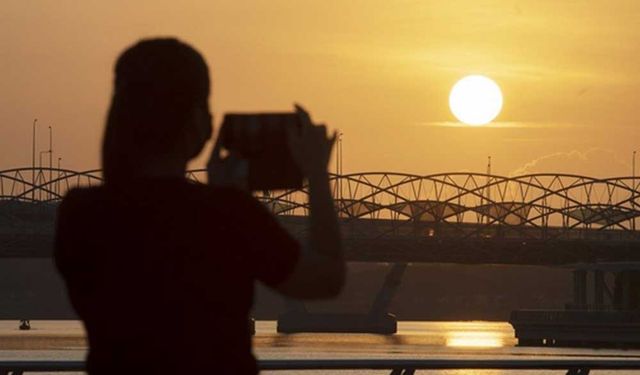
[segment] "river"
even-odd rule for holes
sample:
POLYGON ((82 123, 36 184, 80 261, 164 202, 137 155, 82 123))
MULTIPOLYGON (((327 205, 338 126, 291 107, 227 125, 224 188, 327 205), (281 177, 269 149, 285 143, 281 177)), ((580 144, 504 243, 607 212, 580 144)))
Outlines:
MULTIPOLYGON (((508 323, 479 321, 463 322, 399 322, 399 333, 389 336, 366 334, 304 334, 282 335, 276 333, 276 323, 272 321, 257 321, 254 342, 254 350, 257 357, 264 359, 327 359, 344 358, 348 359, 363 358, 449 359, 456 358, 490 359, 507 358, 513 359, 554 358, 640 358, 640 350, 565 348, 545 348, 517 347, 512 327, 508 323)), ((0 321, 0 360, 52 359, 81 360, 86 354, 86 345, 82 325, 77 321, 31 321, 32 329, 28 331, 19 331, 17 321, 0 321)), ((439 371, 422 371, 418 374, 507 374, 511 371, 443 370, 439 371)), ((303 374, 314 375, 335 373, 346 374, 388 374, 388 371, 308 371, 303 374)), ((596 374, 613 374, 640 373, 631 371, 600 371, 596 374)), ((519 373, 530 375, 545 374, 550 371, 528 371, 519 373)), ((290 374, 293 372, 277 372, 277 374, 290 374)), ((276 374, 276 372, 264 372, 264 374, 276 374)))

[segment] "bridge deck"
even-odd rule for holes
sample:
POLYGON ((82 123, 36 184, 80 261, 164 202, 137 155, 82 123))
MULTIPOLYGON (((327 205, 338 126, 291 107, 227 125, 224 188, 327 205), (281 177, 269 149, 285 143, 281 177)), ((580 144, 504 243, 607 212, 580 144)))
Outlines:
MULTIPOLYGON (((534 174, 510 177, 465 172, 443 173, 424 176, 402 173, 377 172, 330 176, 330 180, 343 231, 347 258, 352 261, 385 262, 423 262, 484 264, 488 263, 557 265, 579 263, 640 261, 640 230, 636 227, 640 213, 640 179, 635 176, 599 178, 567 174, 534 174)), ((101 170, 79 171, 44 168, 18 168, 0 171, 0 257, 47 257, 51 255, 55 208, 69 188, 76 186, 96 186, 103 183, 101 170)), ((308 210, 308 187, 271 193, 257 192, 256 197, 281 218, 284 225, 301 238, 305 237, 305 217, 308 210)), ((196 183, 206 180, 206 170, 189 170, 185 176, 196 183)))
MULTIPOLYGON (((346 256, 349 261, 372 262, 404 262, 486 264, 557 265, 580 263, 609 262, 640 262, 640 240, 628 231, 574 229, 569 231, 561 228, 512 228, 503 225, 485 226, 471 224, 435 223, 374 219, 340 219, 346 248, 346 256)), ((16 257, 23 258, 51 256, 53 237, 53 226, 48 222, 44 225, 31 227, 28 231, 17 228, 0 230, 0 257, 16 257)), ((298 238, 304 239, 306 235, 306 218, 301 216, 279 216, 282 223, 298 238)))

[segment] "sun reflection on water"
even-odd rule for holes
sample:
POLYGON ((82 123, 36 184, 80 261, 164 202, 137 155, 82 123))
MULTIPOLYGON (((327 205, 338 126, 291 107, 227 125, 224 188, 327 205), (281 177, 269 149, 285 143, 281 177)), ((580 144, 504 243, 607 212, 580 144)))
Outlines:
POLYGON ((501 336, 498 332, 484 331, 453 331, 448 334, 446 338, 446 346, 451 347, 466 347, 487 348, 504 347, 504 342, 501 336))

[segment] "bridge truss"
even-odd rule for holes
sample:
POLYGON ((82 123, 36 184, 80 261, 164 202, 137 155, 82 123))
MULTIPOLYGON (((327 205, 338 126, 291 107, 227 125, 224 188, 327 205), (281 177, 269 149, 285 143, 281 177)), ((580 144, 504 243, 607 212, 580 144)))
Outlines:
MULTIPOLYGON (((599 179, 584 176, 563 174, 538 174, 510 177, 473 173, 446 173, 423 176, 409 174, 381 173, 358 173, 339 176, 331 175, 331 183, 339 216, 345 219, 378 219, 402 222, 433 223, 426 235, 439 235, 437 227, 473 226, 472 234, 489 235, 487 229, 498 227, 508 228, 522 236, 574 236, 583 229, 582 233, 598 231, 628 235, 635 235, 636 219, 640 214, 639 190, 640 178, 622 177, 599 179)), ((94 170, 78 172, 64 169, 34 168, 21 168, 0 171, 0 201, 5 205, 10 202, 49 204, 58 202, 70 188, 78 186, 96 186, 102 183, 101 170, 94 170)), ((295 190, 256 193, 256 197, 265 203, 275 214, 289 216, 303 216, 308 214, 308 186, 295 190)), ((202 183, 206 181, 206 170, 192 170, 187 173, 187 179, 202 183)))

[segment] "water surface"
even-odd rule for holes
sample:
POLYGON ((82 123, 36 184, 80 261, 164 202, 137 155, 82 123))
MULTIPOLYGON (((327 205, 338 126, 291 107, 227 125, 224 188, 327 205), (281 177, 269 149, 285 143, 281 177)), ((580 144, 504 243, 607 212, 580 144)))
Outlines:
MULTIPOLYGON (((480 359, 493 359, 576 358, 640 358, 640 350, 568 348, 545 348, 517 347, 512 327, 507 323, 499 322, 399 322, 399 334, 389 336, 368 334, 277 334, 275 321, 257 321, 254 342, 254 350, 257 357, 264 359, 330 359, 334 358, 353 359, 373 358, 377 359, 392 358, 415 359, 453 359, 457 358, 480 359)), ((20 332, 17 321, 0 321, 0 360, 54 359, 81 360, 86 354, 86 343, 82 325, 77 321, 32 321, 32 330, 20 332)), ((483 375, 512 373, 508 371, 445 370, 439 371, 423 371, 419 374, 472 374, 483 375)), ((345 374, 386 374, 388 371, 326 371, 309 371, 302 373, 312 375, 336 373, 345 374)), ((640 372, 622 371, 600 371, 595 374, 627 374, 640 372)), ((531 375, 555 372, 545 371, 521 371, 516 373, 531 375)), ((265 374, 291 374, 295 372, 265 372, 265 374)))

